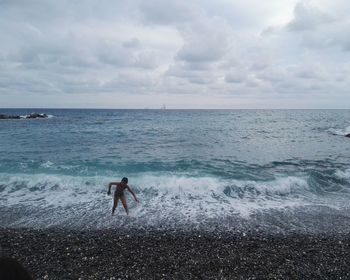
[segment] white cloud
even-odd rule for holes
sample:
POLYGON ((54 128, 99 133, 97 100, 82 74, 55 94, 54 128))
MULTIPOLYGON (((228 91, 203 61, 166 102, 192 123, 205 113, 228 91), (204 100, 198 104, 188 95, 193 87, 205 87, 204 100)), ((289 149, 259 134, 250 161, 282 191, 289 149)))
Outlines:
POLYGON ((184 45, 178 53, 177 57, 182 60, 193 62, 202 62, 215 61, 221 59, 230 49, 232 37, 229 26, 223 21, 215 19, 207 20, 209 19, 202 19, 180 28, 180 33, 184 40, 184 45))
POLYGON ((296 4, 294 11, 294 18, 287 26, 290 30, 294 31, 313 30, 318 27, 332 22, 333 21, 332 17, 323 12, 316 7, 309 4, 302 2, 296 4))
MULTIPOLYGON (((296 5, 293 20, 287 25, 287 29, 295 33, 299 33, 305 46, 313 48, 318 48, 339 47, 344 51, 350 51, 350 39, 346 35, 350 27, 350 19, 348 15, 338 14, 331 10, 323 10, 313 4, 300 2, 296 5)), ((347 8, 350 8, 349 4, 347 8)))
POLYGON ((1 0, 0 5, 0 35, 2 42, 0 49, 0 96, 2 105, 17 107, 27 102, 28 106, 38 106, 37 100, 46 100, 42 105, 54 107, 58 104, 70 104, 73 99, 75 105, 87 106, 86 99, 93 105, 93 96, 99 95, 97 106, 109 106, 143 107, 156 99, 170 106, 187 107, 209 107, 212 102, 214 108, 227 106, 260 107, 266 105, 285 108, 290 104, 297 104, 303 98, 309 107, 324 107, 324 103, 337 107, 343 107, 350 102, 348 91, 350 84, 350 38, 347 34, 350 27, 349 2, 344 0, 311 0, 307 1, 275 0, 265 1, 263 6, 259 0, 236 1, 220 0, 167 1, 159 0, 139 1, 88 0, 83 3, 74 1, 15 0, 7 1, 1 0), (119 96, 123 96, 124 103, 117 102, 119 96), (15 96, 23 96, 20 104, 15 96))

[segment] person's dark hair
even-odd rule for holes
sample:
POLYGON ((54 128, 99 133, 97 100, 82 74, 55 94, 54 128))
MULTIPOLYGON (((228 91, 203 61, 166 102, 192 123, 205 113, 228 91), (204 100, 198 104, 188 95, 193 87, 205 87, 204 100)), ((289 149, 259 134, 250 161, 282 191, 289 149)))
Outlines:
POLYGON ((32 280, 32 278, 26 269, 16 260, 11 258, 5 257, 1 257, 0 260, 0 279, 3 280, 32 280))
POLYGON ((123 177, 122 179, 122 183, 123 182, 127 184, 128 182, 128 178, 127 177, 123 177))

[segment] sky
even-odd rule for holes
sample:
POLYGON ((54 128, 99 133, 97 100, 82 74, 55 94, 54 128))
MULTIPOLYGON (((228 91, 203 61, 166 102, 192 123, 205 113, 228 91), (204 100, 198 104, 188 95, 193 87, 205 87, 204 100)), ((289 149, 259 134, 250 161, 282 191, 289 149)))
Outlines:
POLYGON ((251 109, 260 108, 339 108, 350 109, 350 1, 346 0, 211 0, 80 0, 0 0, 0 107, 7 108, 159 108, 165 104, 167 108, 251 109))

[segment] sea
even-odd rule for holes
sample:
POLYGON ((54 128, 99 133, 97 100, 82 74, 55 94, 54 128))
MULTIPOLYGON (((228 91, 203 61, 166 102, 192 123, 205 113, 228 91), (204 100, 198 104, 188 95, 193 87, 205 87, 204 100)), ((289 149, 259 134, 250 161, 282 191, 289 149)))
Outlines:
POLYGON ((36 112, 49 114, 49 119, 0 120, 0 228, 51 228, 83 230, 115 229, 181 230, 194 230, 238 232, 254 231, 274 233, 308 232, 313 233, 339 233, 350 232, 350 139, 344 136, 350 132, 350 110, 161 110, 33 109, 0 109, 0 113, 14 115, 24 115, 36 112), (126 195, 131 215, 126 215, 120 202, 114 216, 110 215, 114 196, 107 195, 108 183, 119 181, 128 176, 130 186, 141 202, 136 203, 128 191, 126 195))

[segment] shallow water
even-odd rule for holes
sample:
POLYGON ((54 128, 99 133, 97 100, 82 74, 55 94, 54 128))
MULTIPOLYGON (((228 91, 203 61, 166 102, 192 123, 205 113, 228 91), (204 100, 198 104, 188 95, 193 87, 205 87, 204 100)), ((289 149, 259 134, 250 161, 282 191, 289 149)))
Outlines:
MULTIPOLYGON (((350 139, 343 136, 350 130, 350 110, 59 110, 48 109, 35 111, 49 113, 53 118, 36 120, 12 120, 0 121, 0 203, 3 227, 23 227, 119 228, 117 227, 222 228, 233 231, 242 228, 259 228, 284 231, 294 230, 309 231, 350 231, 350 139), (119 181, 124 176, 128 176, 130 185, 135 191, 142 202, 137 206, 128 195, 131 214, 130 219, 125 218, 121 205, 115 218, 110 216, 112 197, 106 195, 108 181, 119 181)), ((31 112, 24 109, 1 109, 0 113, 25 115, 31 112)))

